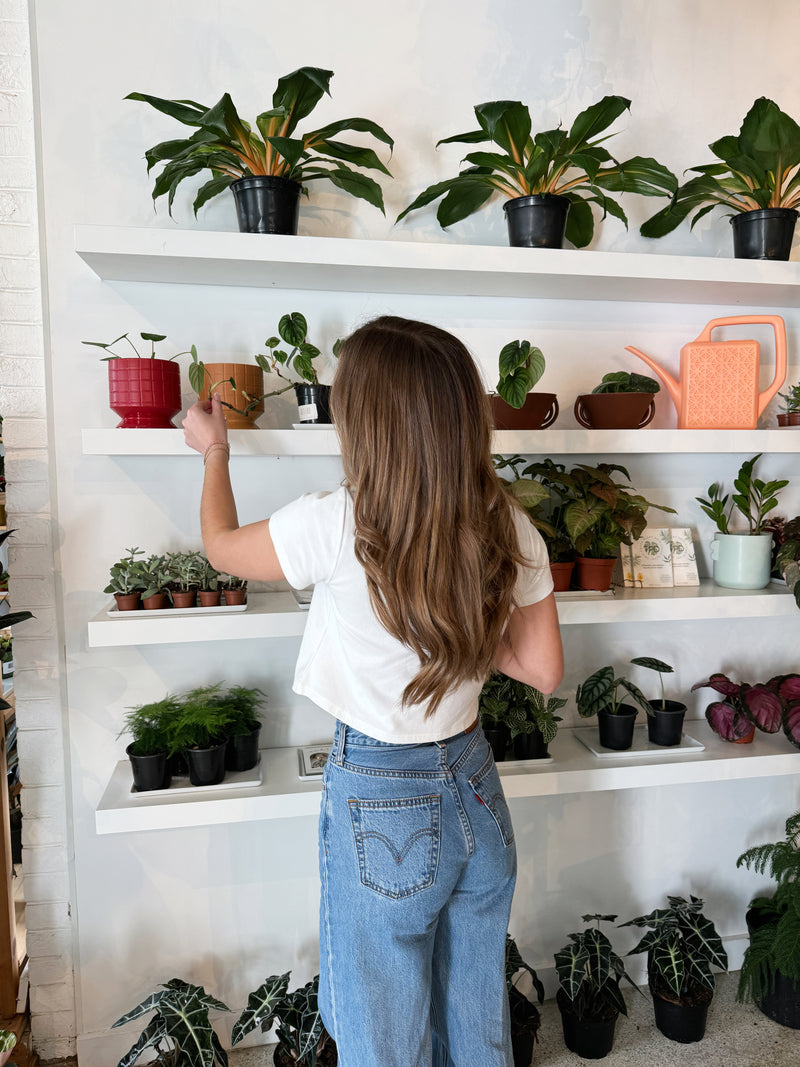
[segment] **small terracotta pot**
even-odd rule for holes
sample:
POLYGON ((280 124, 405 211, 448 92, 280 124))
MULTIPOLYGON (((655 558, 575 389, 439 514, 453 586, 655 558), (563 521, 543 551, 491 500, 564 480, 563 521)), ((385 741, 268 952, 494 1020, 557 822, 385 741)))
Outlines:
POLYGON ((141 597, 139 592, 127 594, 113 594, 119 611, 124 611, 139 610, 141 607, 141 597))
POLYGON ((597 559, 578 556, 577 561, 577 569, 578 585, 580 589, 605 591, 609 589, 611 585, 612 574, 616 563, 616 559, 597 559))
POLYGON ((655 414, 655 403, 653 393, 616 393, 594 394, 579 394, 574 405, 574 413, 577 420, 582 426, 592 429, 623 429, 642 428, 651 422, 655 414))
POLYGON ((575 565, 575 560, 549 563, 554 585, 554 591, 559 592, 567 591, 569 589, 573 570, 575 565))
POLYGON ((559 413, 559 408, 556 393, 532 392, 527 395, 524 405, 518 409, 508 404, 498 395, 490 395, 494 425, 496 430, 514 430, 541 429, 550 426, 556 419, 559 413))
POLYGON ((221 601, 221 591, 219 590, 214 591, 208 590, 199 590, 198 594, 201 606, 208 607, 219 606, 221 601))
POLYGON ((236 605, 245 603, 246 599, 247 589, 246 585, 236 589, 224 589, 224 599, 226 605, 236 605))
POLYGON ((168 599, 166 593, 157 593, 150 597, 144 598, 142 600, 142 607, 146 610, 160 610, 166 608, 168 605, 168 599))
POLYGON ((186 591, 178 590, 173 590, 172 595, 172 600, 174 608, 190 608, 195 606, 197 593, 195 589, 186 591))
POLYGON ((777 420, 779 427, 785 427, 790 425, 788 413, 781 413, 777 415, 777 420))
MULTIPOLYGON (((204 387, 200 395, 201 400, 209 399, 209 389, 214 386, 214 391, 219 393, 221 401, 239 408, 245 407, 247 402, 242 396, 240 390, 244 390, 249 396, 262 396, 264 391, 263 372, 257 365, 234 363, 206 363, 204 387), (229 381, 232 376, 239 391, 235 392, 229 381)), ((262 399, 247 416, 228 407, 222 407, 229 429, 246 429, 255 428, 255 421, 264 411, 264 403, 262 399)))
POLYGON ((793 426, 800 426, 800 412, 796 411, 788 413, 788 425, 793 426))
POLYGON ((752 725, 748 732, 741 737, 735 739, 730 743, 741 744, 753 743, 755 732, 755 725, 752 725))

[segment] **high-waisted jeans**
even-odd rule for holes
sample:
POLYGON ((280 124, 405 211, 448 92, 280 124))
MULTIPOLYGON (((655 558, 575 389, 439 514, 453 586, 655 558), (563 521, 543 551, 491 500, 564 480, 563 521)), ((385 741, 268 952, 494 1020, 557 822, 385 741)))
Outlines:
POLYGON ((491 752, 480 726, 444 741, 424 744, 386 744, 339 723, 324 775, 319 837, 321 888, 320 931, 320 1006, 325 1026, 337 1042, 340 1067, 512 1067, 507 998, 504 971, 505 940, 516 874, 516 855, 510 817, 491 752))

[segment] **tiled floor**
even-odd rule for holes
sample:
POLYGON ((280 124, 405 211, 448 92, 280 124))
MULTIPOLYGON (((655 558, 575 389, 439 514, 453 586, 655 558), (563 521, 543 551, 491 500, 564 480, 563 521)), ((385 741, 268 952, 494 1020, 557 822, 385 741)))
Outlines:
MULTIPOLYGON (((710 1008, 706 1036, 702 1042, 694 1045, 681 1045, 670 1041, 658 1032, 653 1024, 651 1002, 626 989, 629 1017, 620 1019, 617 1025, 614 1049, 603 1062, 608 1067, 800 1067, 800 1032, 777 1025, 752 1006, 738 1005, 735 1001, 737 975, 720 977, 715 998, 710 1008)), ((534 1051, 533 1067, 575 1067, 584 1061, 565 1048, 558 1011, 554 1000, 548 1000, 542 1009, 543 1019, 539 1042, 534 1051)), ((260 1048, 230 1053, 230 1067, 272 1067, 272 1049, 260 1048)), ((347 1067, 377 1067, 377 1065, 347 1065, 347 1067)))

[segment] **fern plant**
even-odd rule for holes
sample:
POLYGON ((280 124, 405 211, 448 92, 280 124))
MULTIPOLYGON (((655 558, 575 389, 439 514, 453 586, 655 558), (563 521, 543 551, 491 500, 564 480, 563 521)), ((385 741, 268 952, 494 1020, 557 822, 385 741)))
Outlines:
POLYGON ((800 983, 800 811, 786 819, 785 840, 751 847, 737 858, 737 868, 743 866, 761 875, 767 875, 777 883, 773 896, 757 896, 750 902, 751 916, 750 943, 744 954, 737 994, 738 1000, 758 1002, 774 990, 776 970, 792 982, 800 983))

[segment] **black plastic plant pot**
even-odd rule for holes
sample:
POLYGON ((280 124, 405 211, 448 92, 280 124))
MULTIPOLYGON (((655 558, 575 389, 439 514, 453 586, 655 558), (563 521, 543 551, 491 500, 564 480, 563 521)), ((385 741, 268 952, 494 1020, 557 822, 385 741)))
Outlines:
POLYGON ((223 740, 220 744, 207 748, 189 748, 185 750, 188 766, 190 783, 194 786, 203 786, 216 785, 224 779, 226 769, 225 764, 227 742, 223 740))
POLYGON ((617 712, 613 714, 603 710, 598 713, 599 738, 601 746, 615 750, 625 750, 630 748, 632 744, 634 727, 637 714, 637 709, 630 705, 621 704, 617 712))
POLYGON ((735 214, 730 219, 733 230, 734 258, 769 260, 789 260, 798 211, 788 208, 769 208, 735 214))
POLYGON ((548 748, 542 737, 540 730, 536 729, 530 733, 517 735, 514 739, 513 744, 514 755, 516 759, 524 760, 531 759, 540 759, 548 757, 548 748))
POLYGON ((168 759, 165 753, 143 756, 139 756, 132 753, 133 742, 125 749, 131 764, 134 786, 137 792, 142 792, 169 788, 172 777, 168 759))
POLYGON ((769 1018, 783 1026, 794 1029, 800 1030, 800 983, 792 980, 776 969, 773 973, 774 981, 774 988, 756 1003, 760 1010, 769 1018))
POLYGON ((259 737, 261 728, 259 724, 250 734, 235 735, 228 738, 225 760, 226 769, 233 772, 248 771, 257 765, 259 754, 259 737))
POLYGON ((586 1059, 600 1059, 608 1055, 613 1048, 615 1027, 618 1013, 609 1019, 600 1019, 588 1017, 579 1018, 569 1010, 568 1001, 562 990, 559 990, 556 997, 561 1016, 565 1044, 569 1050, 586 1059))
POLYGON ((704 1037, 709 1004, 691 1005, 680 1004, 668 1001, 651 989, 656 1026, 665 1037, 676 1042, 686 1044, 700 1041, 704 1037))
POLYGON ((240 232, 270 234, 297 235, 301 184, 288 179, 274 176, 255 175, 242 178, 232 183, 230 187, 234 196, 240 232))
POLYGON ((657 700, 649 702, 653 712, 647 716, 648 738, 651 743, 665 747, 679 745, 682 737, 684 717, 687 709, 685 704, 677 701, 667 700, 663 702, 657 700))
POLYGON ((513 1059, 515 1067, 530 1067, 533 1056, 533 1051, 537 1033, 540 1027, 541 1021, 538 1009, 528 998, 512 985, 509 991, 510 1027, 513 1059))
POLYGON ((485 737, 491 748, 495 762, 503 762, 506 758, 506 754, 510 738, 508 727, 502 725, 494 727, 483 727, 483 732, 485 737))
POLYGON ((570 201, 567 197, 548 194, 514 198, 506 201, 503 206, 506 216, 510 246, 515 247, 542 248, 562 248, 564 243, 568 212, 570 208, 570 201))
POLYGON ((330 386, 310 383, 299 383, 294 386, 297 398, 299 422, 303 424, 328 424, 332 422, 330 414, 330 386))

